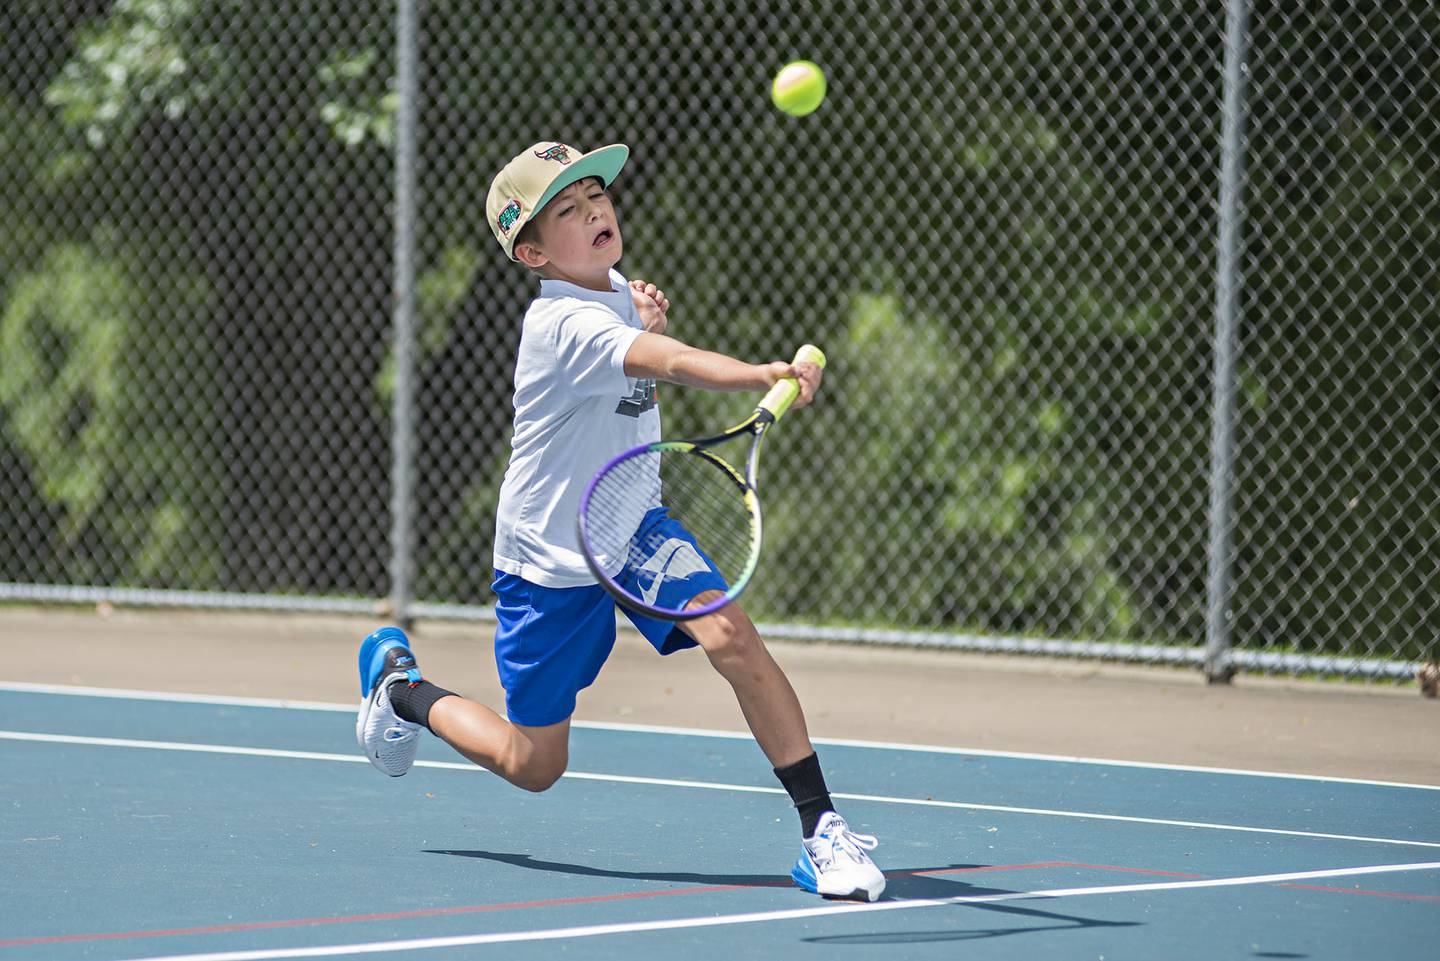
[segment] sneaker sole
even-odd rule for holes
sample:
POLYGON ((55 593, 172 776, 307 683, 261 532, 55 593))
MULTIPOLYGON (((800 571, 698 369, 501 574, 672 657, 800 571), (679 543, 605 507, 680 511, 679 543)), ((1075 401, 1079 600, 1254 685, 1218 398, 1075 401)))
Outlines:
POLYGON ((830 894, 821 895, 828 900, 843 900, 869 902, 876 902, 879 898, 879 893, 872 893, 865 889, 858 888, 846 895, 830 894))
POLYGON ((801 870, 798 862, 791 872, 791 877, 798 887, 808 892, 830 900, 848 900, 870 902, 874 902, 878 900, 883 889, 872 893, 868 889, 856 888, 848 893, 825 893, 819 892, 815 880, 801 870))
MULTIPOLYGON (((356 731, 357 741, 363 754, 375 768, 390 777, 400 777, 408 773, 408 769, 397 773, 385 769, 381 764, 378 758, 369 750, 365 740, 365 732, 379 696, 380 686, 378 683, 370 694, 362 702, 357 716, 356 731)), ((398 677, 403 675, 391 675, 398 677)))

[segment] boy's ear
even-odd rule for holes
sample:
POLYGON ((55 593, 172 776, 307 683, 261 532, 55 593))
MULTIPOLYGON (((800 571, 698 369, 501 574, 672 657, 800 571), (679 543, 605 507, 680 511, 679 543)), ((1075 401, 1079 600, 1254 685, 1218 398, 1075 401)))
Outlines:
POLYGON ((522 263, 531 269, 538 269, 548 263, 548 258, 537 244, 528 242, 516 244, 513 250, 516 258, 522 263))

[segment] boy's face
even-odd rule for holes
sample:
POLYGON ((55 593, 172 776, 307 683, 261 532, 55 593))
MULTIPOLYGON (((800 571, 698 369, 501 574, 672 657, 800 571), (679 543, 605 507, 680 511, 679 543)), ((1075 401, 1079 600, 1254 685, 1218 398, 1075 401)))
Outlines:
POLYGON ((540 236, 535 242, 516 245, 516 257, 533 269, 543 269, 544 275, 599 289, 609 290, 609 270, 621 259, 622 239, 613 205, 599 178, 587 178, 564 189, 545 205, 534 220, 540 236))

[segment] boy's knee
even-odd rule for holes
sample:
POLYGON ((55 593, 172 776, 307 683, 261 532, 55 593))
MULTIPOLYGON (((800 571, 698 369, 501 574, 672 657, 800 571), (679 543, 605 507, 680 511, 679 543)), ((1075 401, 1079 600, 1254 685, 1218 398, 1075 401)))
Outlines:
POLYGON ((757 631, 747 615, 737 609, 726 608, 706 618, 704 625, 697 625, 697 640, 710 659, 717 662, 743 662, 750 659, 762 650, 762 645, 757 631))
POLYGON ((558 763, 551 761, 533 763, 512 778, 512 783, 525 790, 534 793, 541 793, 547 790, 560 780, 567 768, 567 759, 561 759, 558 763))
POLYGON ((568 748, 564 738, 535 737, 531 736, 518 736, 512 739, 510 751, 501 760, 501 764, 497 771, 515 786, 534 793, 544 792, 554 785, 564 774, 568 766, 568 748))

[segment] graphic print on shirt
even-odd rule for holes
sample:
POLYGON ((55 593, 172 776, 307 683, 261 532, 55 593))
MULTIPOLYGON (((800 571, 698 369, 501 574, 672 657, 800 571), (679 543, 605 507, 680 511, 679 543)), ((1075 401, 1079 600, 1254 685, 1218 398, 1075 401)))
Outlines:
POLYGON ((657 402, 657 382, 653 379, 643 379, 637 381, 631 394, 621 399, 616 409, 616 413, 626 416, 638 418, 641 414, 655 407, 657 402))

